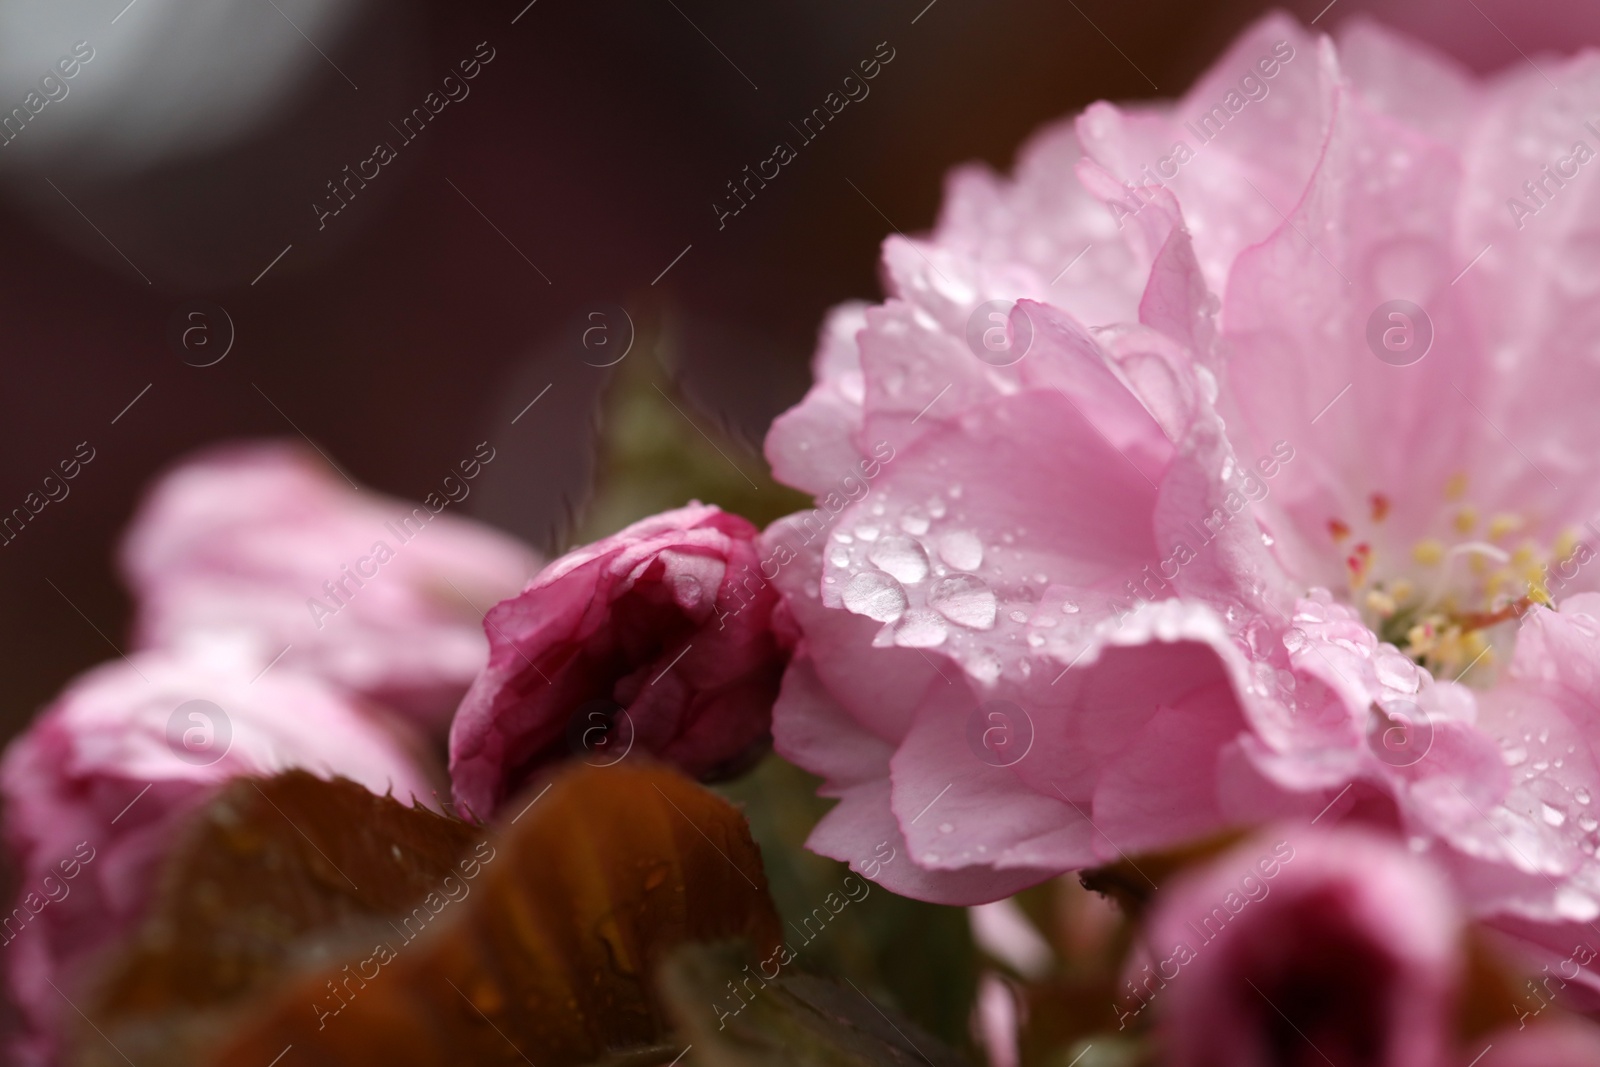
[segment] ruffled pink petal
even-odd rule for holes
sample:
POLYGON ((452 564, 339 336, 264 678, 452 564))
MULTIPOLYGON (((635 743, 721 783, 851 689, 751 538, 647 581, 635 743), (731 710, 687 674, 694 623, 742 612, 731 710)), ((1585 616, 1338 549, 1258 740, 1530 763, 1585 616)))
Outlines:
MULTIPOLYGON (((308 449, 285 443, 231 445, 202 453, 171 471, 151 491, 124 537, 120 564, 136 599, 135 642, 138 648, 167 648, 225 633, 248 645, 259 669, 271 663, 324 677, 404 713, 430 730, 441 730, 486 655, 479 610, 514 592, 539 566, 536 554, 509 537, 445 511, 451 504, 444 492, 470 493, 471 480, 455 475, 422 503, 412 504, 354 489, 308 449)), ((481 471, 483 452, 462 470, 481 471)))
POLYGON ((70 992, 91 965, 143 912, 156 867, 170 850, 184 818, 230 778, 302 768, 326 777, 340 775, 407 803, 434 798, 434 785, 417 765, 407 744, 344 694, 313 677, 279 669, 257 678, 253 660, 233 649, 196 647, 184 653, 146 652, 95 669, 74 681, 6 751, 0 766, 0 792, 4 793, 6 835, 21 870, 18 907, 38 914, 19 930, 8 928, 7 980, 29 1023, 28 1045, 36 1052, 50 1047, 66 1007, 50 981, 70 992), (184 747, 186 730, 211 731, 193 736, 199 747, 184 747), (63 861, 72 861, 76 877, 63 879, 63 861), (58 898, 41 906, 29 903, 30 896, 58 898), (199 719, 182 709, 191 701, 207 702, 195 706, 199 719))

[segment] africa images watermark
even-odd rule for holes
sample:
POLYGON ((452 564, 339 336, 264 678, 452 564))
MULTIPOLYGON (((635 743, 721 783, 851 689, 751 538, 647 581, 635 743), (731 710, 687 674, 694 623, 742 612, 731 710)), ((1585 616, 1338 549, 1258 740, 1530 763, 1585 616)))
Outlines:
POLYGON ((41 484, 42 493, 33 490, 26 494, 21 505, 12 509, 10 513, 0 517, 0 547, 7 546, 18 537, 24 528, 52 502, 59 503, 66 499, 72 489, 67 483, 76 477, 96 456, 96 451, 87 440, 76 445, 73 456, 58 462, 59 477, 55 471, 43 477, 41 484))
POLYGON ((1294 47, 1285 39, 1274 43, 1271 53, 1260 58, 1223 97, 1221 101, 1195 119, 1184 121, 1184 128, 1196 137, 1197 146, 1193 147, 1184 139, 1176 140, 1167 154, 1153 164, 1142 166, 1139 180, 1123 182, 1128 194, 1127 200, 1108 200, 1108 206, 1120 229, 1152 199, 1151 189, 1165 189, 1165 182, 1177 178, 1182 168, 1196 157, 1198 150, 1217 138, 1252 102, 1258 103, 1266 99, 1271 91, 1270 82, 1297 56, 1294 47))
POLYGON ((1136 986, 1134 979, 1126 980, 1127 989, 1136 1005, 1112 1002, 1119 1024, 1119 1030, 1124 1028, 1146 1008, 1160 990, 1180 975, 1182 968, 1198 957, 1199 951, 1222 935, 1230 922, 1251 904, 1263 902, 1271 892, 1270 883, 1295 856, 1295 850, 1286 840, 1273 845, 1272 852, 1259 858, 1238 881, 1237 888, 1226 893, 1222 900, 1199 918, 1199 926, 1191 919, 1184 922, 1196 937, 1193 944, 1181 939, 1173 945, 1168 955, 1142 968, 1142 978, 1136 986))
POLYGON ((344 976, 337 985, 332 978, 326 982, 330 995, 324 999, 331 1007, 318 1002, 310 1004, 317 1017, 319 1031, 325 1028, 329 1019, 338 1015, 356 999, 357 993, 380 976, 382 968, 398 957, 400 950, 413 941, 450 905, 462 903, 470 894, 472 882, 498 854, 487 840, 477 843, 473 855, 459 862, 461 878, 452 874, 444 878, 438 890, 432 891, 401 922, 404 929, 394 927, 402 939, 398 947, 387 941, 378 944, 371 955, 356 963, 354 974, 349 963, 343 967, 344 976))
MULTIPOLYGON (((861 863, 860 872, 868 881, 863 881, 853 873, 842 878, 839 892, 830 892, 823 898, 823 902, 802 918, 800 927, 788 924, 803 940, 802 947, 816 940, 832 920, 844 911, 851 902, 861 903, 870 895, 872 882, 877 880, 882 868, 896 858, 897 850, 884 840, 875 847, 874 855, 861 863)), ((798 959, 798 951, 786 941, 756 965, 759 975, 750 973, 750 964, 744 967, 745 976, 737 985, 731 978, 727 983, 732 1001, 738 1005, 727 1011, 715 1003, 711 1006, 719 1021, 719 1030, 724 1029, 728 1019, 736 1016, 753 1001, 766 984, 777 979, 783 968, 798 959), (759 983, 757 988, 751 988, 751 982, 759 983)))
POLYGON ((43 893, 33 890, 21 895, 18 906, 0 922, 0 948, 7 947, 18 937, 26 926, 52 903, 62 903, 71 893, 70 882, 78 876, 84 867, 95 859, 96 851, 86 840, 76 845, 72 856, 62 860, 56 866, 59 876, 54 873, 43 876, 38 887, 43 893))
MULTIPOLYGON (((1274 442, 1271 454, 1259 458, 1254 469, 1238 468, 1246 471, 1236 488, 1229 486, 1218 507, 1199 519, 1199 526, 1191 519, 1184 526, 1201 550, 1211 544, 1250 503, 1261 503, 1271 494, 1270 482, 1295 456, 1295 451, 1287 441, 1274 442)), ((1141 574, 1142 580, 1130 579, 1124 584, 1125 599, 1112 599, 1118 626, 1135 611, 1139 602, 1155 603, 1185 565, 1197 558, 1198 551, 1181 538, 1174 542, 1169 556, 1153 565, 1146 565, 1141 574)))
POLYGON ((69 82, 81 73, 82 67, 94 59, 96 54, 94 48, 85 40, 71 45, 70 54, 62 56, 52 68, 38 79, 38 90, 29 90, 20 105, 14 108, 0 120, 0 148, 9 147, 44 110, 49 104, 66 99, 70 92, 69 82))
MULTIPOLYGON (((473 57, 459 61, 460 79, 453 74, 444 77, 441 84, 443 95, 438 90, 430 91, 410 114, 400 120, 400 125, 390 124, 399 136, 399 147, 404 148, 419 137, 428 124, 450 104, 463 102, 471 92, 470 83, 496 56, 496 52, 485 40, 477 45, 473 57)), ((327 220, 341 213, 366 185, 380 176, 383 168, 398 158, 398 150, 392 142, 385 140, 375 144, 371 155, 357 163, 354 170, 347 164, 343 169, 344 178, 326 182, 330 195, 312 204, 320 231, 326 228, 327 220)))
MULTIPOLYGON (((486 440, 477 446, 473 459, 459 461, 461 476, 447 475, 442 482, 443 495, 436 491, 429 492, 421 505, 413 508, 411 513, 395 521, 385 521, 384 526, 401 547, 417 537, 436 516, 452 503, 464 501, 471 491, 468 482, 481 473, 483 467, 495 459, 496 451, 486 440)), ((318 597, 307 597, 307 608, 318 631, 324 627, 326 619, 337 614, 351 602, 365 583, 378 577, 382 566, 395 558, 397 551, 382 538, 373 543, 367 554, 342 565, 338 577, 323 582, 326 600, 318 597)))
POLYGON ((841 479, 837 488, 815 498, 816 507, 803 515, 779 537, 774 538, 775 547, 770 555, 758 563, 759 576, 745 566, 745 580, 732 591, 739 606, 718 612, 719 630, 725 628, 727 619, 738 615, 778 575, 782 568, 800 556, 801 549, 830 530, 834 521, 847 506, 866 497, 870 491, 870 483, 896 455, 895 448, 884 439, 874 444, 871 458, 861 459, 850 472, 841 479), (791 532, 805 535, 795 546, 791 532))
MULTIPOLYGON (((841 85, 843 95, 838 91, 830 91, 819 106, 802 118, 799 126, 791 125, 800 136, 800 147, 804 147, 816 139, 827 125, 851 103, 865 101, 871 90, 867 82, 875 78, 896 56, 895 50, 885 40, 877 45, 872 58, 864 59, 858 63, 859 77, 853 73, 844 77, 841 85)), ((739 181, 729 180, 726 184, 731 196, 723 202, 714 201, 712 206, 717 217, 719 230, 724 229, 728 219, 739 214, 765 185, 779 176, 783 167, 798 157, 797 149, 784 139, 775 145, 770 156, 757 164, 754 170, 747 164, 743 169, 744 176, 739 181)))

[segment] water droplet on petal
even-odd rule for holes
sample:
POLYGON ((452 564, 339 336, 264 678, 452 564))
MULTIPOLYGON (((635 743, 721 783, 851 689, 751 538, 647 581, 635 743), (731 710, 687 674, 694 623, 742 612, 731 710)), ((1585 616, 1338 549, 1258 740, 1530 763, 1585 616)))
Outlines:
POLYGON ((1600 910, 1593 898, 1583 891, 1573 886, 1563 886, 1557 893, 1555 899, 1555 908, 1559 916, 1578 922, 1587 922, 1596 917, 1600 910))
POLYGON ((1407 693, 1416 693, 1420 685, 1420 672, 1415 662, 1401 654, 1387 651, 1377 653, 1373 660, 1374 670, 1378 681, 1385 686, 1407 693))
POLYGON ((963 626, 987 631, 994 626, 998 609, 995 595, 982 580, 973 575, 962 574, 943 579, 935 584, 928 595, 928 604, 949 620, 963 626))
POLYGON ((943 643, 948 633, 946 624, 936 613, 921 609, 914 609, 906 613, 896 626, 893 637, 894 644, 901 647, 922 648, 934 647, 943 643))
POLYGON ((857 537, 866 542, 875 542, 879 536, 881 530, 875 525, 863 525, 856 528, 855 533, 857 537))
POLYGON ((1542 803, 1542 817, 1547 824, 1553 827, 1558 827, 1564 824, 1567 817, 1564 812, 1547 803, 1542 803))
POLYGON ((940 541, 939 554, 945 563, 959 570, 975 570, 983 562, 983 546, 975 535, 967 531, 951 531, 943 536, 940 541))
POLYGON ((859 573, 852 578, 844 590, 842 598, 845 607, 853 613, 866 616, 881 622, 893 622, 899 619, 906 610, 907 599, 903 588, 895 579, 879 571, 870 570, 859 573))
POLYGON ((869 554, 871 562, 885 572, 905 584, 914 584, 923 580, 928 575, 929 563, 926 554, 920 543, 906 536, 896 534, 885 537, 875 545, 869 554))
POLYGON ((912 535, 919 536, 926 534, 930 525, 928 517, 917 509, 910 509, 900 518, 900 525, 903 530, 912 535))
POLYGON ((703 588, 697 579, 688 575, 678 575, 673 580, 673 586, 675 597, 679 604, 685 607, 692 607, 700 602, 704 594, 703 588))

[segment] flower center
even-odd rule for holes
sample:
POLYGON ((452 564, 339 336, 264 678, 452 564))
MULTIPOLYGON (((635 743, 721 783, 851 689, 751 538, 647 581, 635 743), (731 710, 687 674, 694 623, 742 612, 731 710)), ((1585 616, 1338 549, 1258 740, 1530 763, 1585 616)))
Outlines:
POLYGON ((1487 683, 1497 658, 1505 656, 1515 631, 1511 624, 1536 604, 1552 604, 1552 597, 1593 555, 1570 528, 1546 542, 1531 535, 1539 524, 1516 512, 1497 513, 1485 520, 1467 498, 1467 477, 1459 473, 1446 484, 1439 533, 1405 545, 1384 530, 1392 505, 1382 492, 1370 495, 1368 513, 1357 520, 1337 516, 1328 521, 1329 538, 1344 553, 1350 599, 1374 631, 1442 679, 1456 680, 1475 670, 1474 682, 1487 683))

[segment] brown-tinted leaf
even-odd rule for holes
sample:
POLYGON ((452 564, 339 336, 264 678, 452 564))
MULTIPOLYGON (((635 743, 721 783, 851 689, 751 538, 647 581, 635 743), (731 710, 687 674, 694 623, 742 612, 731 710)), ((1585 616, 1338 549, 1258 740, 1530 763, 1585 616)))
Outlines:
POLYGON ((69 1062, 85 1065, 140 1063, 188 1063, 212 1034, 226 1029, 234 1012, 277 982, 296 961, 401 913, 448 877, 485 832, 479 827, 377 795, 349 780, 326 781, 302 770, 267 779, 240 779, 223 788, 196 816, 162 869, 147 917, 111 960, 90 995, 85 1011, 105 1035, 81 1023, 69 1062))
POLYGON ((963 1059, 909 1021, 879 1007, 859 990, 802 973, 779 973, 770 981, 745 968, 749 955, 743 945, 687 945, 674 952, 662 968, 660 983, 685 1046, 692 1046, 697 1067, 966 1067, 963 1059))
POLYGON ((739 938, 760 946, 776 946, 780 934, 758 853, 741 815, 725 801, 671 770, 632 762, 602 769, 579 765, 559 772, 547 792, 507 806, 510 812, 530 802, 493 841, 467 898, 451 905, 414 940, 390 935, 366 955, 293 981, 260 1016, 244 1024, 207 1062, 218 1065, 267 1064, 292 1045, 293 1067, 364 1063, 403 1065, 533 1063, 541 1067, 564 1067, 617 1057, 652 1060, 669 1024, 651 979, 667 952, 682 943, 739 938))

